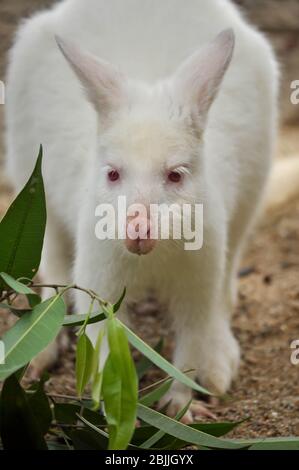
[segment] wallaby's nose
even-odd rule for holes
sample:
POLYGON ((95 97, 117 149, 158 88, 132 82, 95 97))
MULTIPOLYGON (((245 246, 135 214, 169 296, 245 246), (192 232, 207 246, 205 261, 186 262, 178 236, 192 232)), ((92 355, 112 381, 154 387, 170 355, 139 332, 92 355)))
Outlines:
POLYGON ((128 250, 132 253, 139 255, 143 255, 147 254, 152 251, 155 246, 156 242, 152 237, 153 228, 150 219, 138 216, 133 218, 128 218, 127 223, 127 229, 126 246, 128 250))

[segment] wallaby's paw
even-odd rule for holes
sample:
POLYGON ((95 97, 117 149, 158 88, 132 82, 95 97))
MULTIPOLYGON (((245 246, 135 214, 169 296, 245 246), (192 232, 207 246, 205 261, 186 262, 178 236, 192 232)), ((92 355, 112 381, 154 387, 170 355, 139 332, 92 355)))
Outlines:
POLYGON ((55 342, 49 345, 45 350, 38 354, 38 356, 32 360, 28 369, 27 373, 27 377, 32 381, 36 381, 40 379, 44 371, 45 371, 53 367, 58 359, 59 351, 59 345, 55 342))
MULTIPOLYGON (((160 406, 162 407, 169 403, 167 410, 167 415, 173 418, 177 416, 187 404, 191 398, 191 394, 189 390, 185 392, 173 390, 166 394, 160 402, 160 406)), ((211 411, 212 405, 198 400, 193 400, 187 411, 180 421, 185 424, 191 424, 197 421, 202 421, 202 419, 216 419, 215 414, 211 411)))
POLYGON ((225 337, 224 336, 216 343, 214 348, 207 348, 205 352, 201 355, 201 364, 198 373, 198 378, 203 387, 204 387, 212 393, 218 396, 225 394, 229 389, 233 380, 237 376, 240 360, 240 352, 238 343, 231 333, 225 337))
POLYGON ((193 400, 190 406, 188 411, 185 415, 181 420, 182 423, 187 424, 191 424, 198 421, 201 421, 206 418, 215 420, 217 419, 215 414, 211 411, 211 406, 208 404, 202 401, 197 400, 193 400))

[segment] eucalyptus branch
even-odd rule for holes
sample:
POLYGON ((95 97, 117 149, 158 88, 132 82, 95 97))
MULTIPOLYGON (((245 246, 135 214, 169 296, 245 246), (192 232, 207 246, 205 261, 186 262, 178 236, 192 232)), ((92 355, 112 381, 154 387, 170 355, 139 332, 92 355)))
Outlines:
POLYGON ((80 402, 89 401, 92 399, 89 397, 83 397, 79 398, 78 396, 65 395, 61 394, 57 394, 47 393, 46 395, 51 399, 59 399, 75 401, 80 402))
POLYGON ((107 306, 110 304, 109 303, 100 297, 97 293, 90 289, 83 288, 75 284, 70 285, 52 284, 37 284, 33 282, 32 282, 30 283, 29 283, 28 287, 33 288, 51 288, 57 291, 57 290, 61 289, 63 290, 63 294, 70 290, 77 290, 85 293, 90 296, 93 301, 97 300, 103 306, 107 306))
POLYGON ((11 296, 15 294, 17 294, 13 291, 4 291, 4 293, 0 298, 0 302, 9 301, 11 296))
MULTIPOLYGON (((72 290, 77 290, 85 293, 90 296, 93 302, 97 301, 103 307, 109 306, 109 303, 100 297, 97 293, 92 290, 81 287, 75 284, 70 285, 56 284, 41 284, 31 281, 26 285, 29 287, 35 289, 47 288, 52 289, 59 293, 59 290, 62 290, 61 295, 64 295, 67 291, 72 290)), ((0 302, 7 301, 9 300, 11 296, 17 294, 13 291, 6 291, 2 297, 0 298, 0 302)))
POLYGON ((84 323, 77 334, 78 338, 79 337, 85 332, 86 328, 87 325, 90 318, 91 313, 92 315, 93 306, 94 308, 95 299, 92 298, 88 312, 84 323))
MULTIPOLYGON (((78 396, 65 395, 59 394, 46 393, 49 398, 56 399, 73 400, 79 402, 90 401, 92 397, 83 397, 79 398, 78 396)), ((141 393, 149 390, 168 381, 174 379, 170 376, 168 376, 154 383, 139 390, 139 393, 141 393)), ((194 372, 194 369, 190 369, 188 370, 182 371, 186 374, 193 372, 194 372)))

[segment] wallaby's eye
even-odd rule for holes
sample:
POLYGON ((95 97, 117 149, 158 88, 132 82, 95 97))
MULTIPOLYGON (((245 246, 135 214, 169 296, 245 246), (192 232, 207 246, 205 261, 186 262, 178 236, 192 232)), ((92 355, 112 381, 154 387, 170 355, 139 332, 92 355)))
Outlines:
POLYGON ((182 178, 182 174, 180 172, 176 171, 170 171, 167 176, 170 183, 174 183, 176 184, 181 182, 182 178))
POLYGON ((118 171, 114 169, 108 172, 108 177, 109 181, 114 182, 118 181, 120 179, 120 175, 118 171))

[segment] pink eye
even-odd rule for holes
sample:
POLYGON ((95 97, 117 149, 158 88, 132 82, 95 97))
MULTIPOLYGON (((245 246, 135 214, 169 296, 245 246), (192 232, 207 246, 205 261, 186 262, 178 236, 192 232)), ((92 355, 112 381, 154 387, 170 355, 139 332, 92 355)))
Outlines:
POLYGON ((171 171, 168 175, 168 181, 172 183, 179 183, 182 179, 182 174, 177 171, 171 171))
POLYGON ((109 170, 108 177, 109 181, 114 182, 118 181, 120 179, 120 175, 118 171, 116 170, 111 170, 110 172, 109 170))

